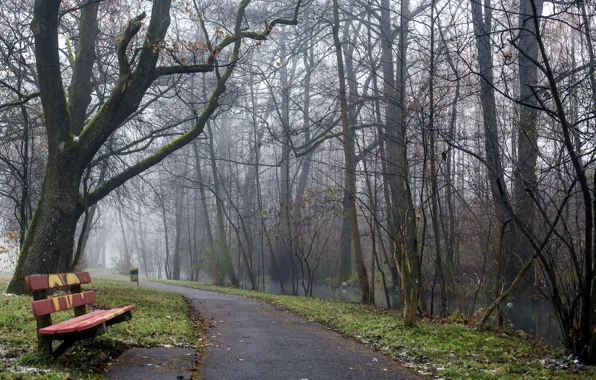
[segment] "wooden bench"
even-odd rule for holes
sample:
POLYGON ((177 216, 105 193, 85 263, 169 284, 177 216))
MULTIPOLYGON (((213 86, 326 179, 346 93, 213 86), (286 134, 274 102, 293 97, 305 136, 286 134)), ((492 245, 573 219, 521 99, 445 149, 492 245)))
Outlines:
POLYGON ((97 310, 87 313, 85 305, 96 302, 95 291, 82 291, 81 285, 91 283, 89 272, 79 272, 77 273, 67 273, 40 275, 33 275, 25 277, 28 290, 32 293, 34 300, 32 304, 33 313, 37 320, 38 340, 38 349, 43 356, 57 358, 77 341, 82 339, 91 338, 104 333, 107 326, 130 320, 132 316, 132 310, 137 306, 133 305, 107 310, 97 310), (73 309, 75 317, 52 325, 51 313, 73 309), (47 298, 57 287, 71 293, 47 298), (63 341, 54 351, 52 345, 54 340, 63 341))

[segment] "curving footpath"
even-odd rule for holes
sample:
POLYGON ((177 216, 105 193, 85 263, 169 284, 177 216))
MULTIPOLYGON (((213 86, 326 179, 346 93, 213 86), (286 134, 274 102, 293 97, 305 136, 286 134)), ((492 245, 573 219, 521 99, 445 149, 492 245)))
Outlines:
POLYGON ((150 282, 146 282, 142 285, 180 293, 187 297, 203 316, 208 327, 206 332, 208 344, 203 350, 200 371, 204 380, 246 380, 250 379, 275 380, 279 379, 314 380, 345 380, 420 379, 420 376, 366 346, 297 315, 251 299, 201 290, 150 282))

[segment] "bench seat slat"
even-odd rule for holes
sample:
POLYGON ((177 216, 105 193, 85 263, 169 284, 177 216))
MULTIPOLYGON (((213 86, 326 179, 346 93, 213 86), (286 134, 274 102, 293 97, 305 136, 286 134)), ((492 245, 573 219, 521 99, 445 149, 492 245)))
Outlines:
POLYGON ((35 301, 32 302, 33 313, 36 317, 70 309, 73 308, 82 306, 96 302, 95 291, 85 291, 85 292, 59 296, 47 299, 35 301))
POLYGON ((36 275, 26 276, 25 279, 29 291, 45 290, 72 285, 87 284, 92 281, 88 272, 78 272, 76 273, 62 273, 54 274, 36 275))
POLYGON ((39 333, 45 335, 50 335, 64 333, 68 333, 76 331, 83 331, 97 326, 126 312, 133 309, 137 306, 134 304, 128 306, 107 310, 97 310, 87 314, 71 319, 43 328, 39 330, 39 333))

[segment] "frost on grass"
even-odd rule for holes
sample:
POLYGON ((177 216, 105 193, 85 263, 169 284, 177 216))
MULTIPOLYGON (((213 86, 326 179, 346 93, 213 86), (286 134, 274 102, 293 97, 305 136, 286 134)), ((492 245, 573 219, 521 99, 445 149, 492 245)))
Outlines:
POLYGON ((19 374, 38 374, 40 375, 48 373, 52 370, 48 369, 33 367, 17 366, 10 370, 10 372, 11 372, 19 374))

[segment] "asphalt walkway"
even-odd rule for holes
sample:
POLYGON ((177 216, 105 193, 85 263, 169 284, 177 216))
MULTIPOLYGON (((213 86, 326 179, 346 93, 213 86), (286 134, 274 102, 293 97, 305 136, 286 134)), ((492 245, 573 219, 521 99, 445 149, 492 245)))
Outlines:
POLYGON ((251 299, 201 290, 144 281, 142 285, 176 292, 188 297, 204 318, 208 327, 207 336, 208 344, 203 351, 201 361, 201 376, 206 380, 244 380, 253 379, 266 380, 289 379, 304 380, 349 380, 416 379, 421 378, 413 372, 364 345, 297 315, 251 299))

